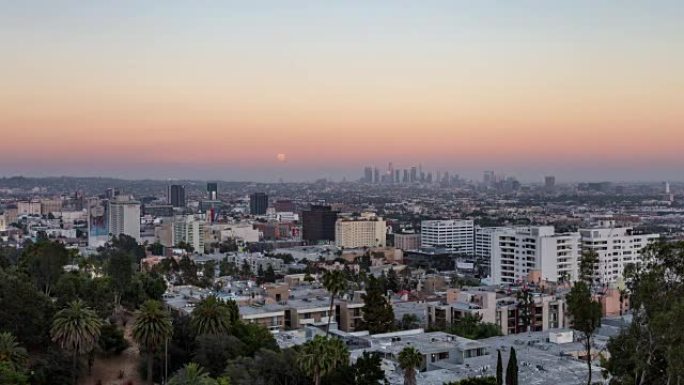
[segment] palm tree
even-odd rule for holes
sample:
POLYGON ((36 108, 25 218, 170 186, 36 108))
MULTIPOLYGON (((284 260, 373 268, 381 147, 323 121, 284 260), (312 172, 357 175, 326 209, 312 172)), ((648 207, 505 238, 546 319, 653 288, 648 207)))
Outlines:
POLYGON ((316 336, 314 338, 303 345, 298 357, 298 363, 302 371, 311 377, 315 385, 320 385, 322 376, 326 374, 339 364, 340 360, 340 353, 328 337, 316 336))
POLYGON ((204 334, 215 335, 228 334, 231 324, 231 309, 228 305, 217 299, 217 296, 209 296, 199 302, 192 312, 191 327, 198 336, 204 334))
POLYGON ((169 380, 168 385, 216 385, 217 381, 210 377, 208 373, 204 371, 202 367, 195 363, 187 363, 182 369, 178 370, 174 376, 169 380))
POLYGON ((140 346, 144 347, 147 353, 147 381, 149 385, 153 384, 153 366, 154 354, 159 347, 173 334, 173 328, 170 315, 163 309, 162 304, 158 301, 148 300, 141 305, 135 316, 135 320, 132 331, 133 337, 140 346))
POLYGON ((349 364, 349 351, 345 343, 341 339, 337 338, 329 338, 327 344, 326 350, 331 357, 331 361, 332 369, 349 364))
POLYGON ((76 370, 78 356, 88 352, 94 348, 101 331, 102 322, 97 315, 95 311, 85 306, 84 302, 80 300, 74 300, 67 307, 57 312, 54 318, 50 332, 53 341, 55 342, 64 350, 72 353, 73 357, 72 368, 72 379, 74 384, 76 384, 77 375, 76 370))
POLYGON ((404 372, 404 385, 416 385, 416 368, 420 366, 423 360, 422 354, 413 347, 405 347, 399 354, 398 361, 400 366, 404 372))
POLYGON ((346 277, 343 271, 337 270, 332 271, 326 271, 323 275, 322 279, 324 287, 329 291, 331 296, 330 307, 328 315, 328 322, 326 332, 326 338, 329 334, 333 311, 334 301, 335 297, 345 290, 347 289, 347 282, 346 277))
POLYGON ((25 365, 28 359, 28 355, 26 349, 20 346, 17 342, 15 337, 9 332, 2 332, 0 335, 0 362, 8 362, 16 369, 21 368, 25 365))

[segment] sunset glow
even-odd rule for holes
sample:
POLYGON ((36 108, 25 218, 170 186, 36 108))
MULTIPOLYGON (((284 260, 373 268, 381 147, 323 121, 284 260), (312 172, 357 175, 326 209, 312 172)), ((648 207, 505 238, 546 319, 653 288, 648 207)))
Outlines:
POLYGON ((684 163, 684 6, 679 2, 617 2, 611 7, 591 1, 567 2, 565 8, 545 2, 362 2, 296 2, 206 2, 203 7, 184 1, 122 2, 6 2, 0 15, 0 43, 3 48, 0 72, 0 174, 86 174, 90 175, 241 178, 260 171, 263 179, 329 176, 356 178, 365 164, 421 164, 466 175, 494 167, 530 179, 551 171, 567 178, 629 178, 641 172, 656 178, 666 175, 680 176, 684 163))

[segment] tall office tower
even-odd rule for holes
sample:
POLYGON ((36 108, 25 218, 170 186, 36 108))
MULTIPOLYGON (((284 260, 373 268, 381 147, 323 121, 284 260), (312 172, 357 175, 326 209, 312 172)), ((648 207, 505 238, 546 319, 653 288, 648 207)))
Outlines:
POLYGON ((416 167, 415 166, 411 168, 410 173, 410 183, 414 183, 418 181, 418 176, 417 172, 418 172, 416 167))
POLYGON ((140 202, 121 197, 117 197, 115 200, 109 201, 108 216, 109 231, 112 236, 117 236, 124 234, 133 237, 139 242, 141 238, 140 233, 140 217, 141 209, 140 202))
POLYGON ((668 181, 664 182, 664 184, 665 194, 668 195, 671 193, 670 186, 670 185, 669 181, 668 181))
POLYGON ((485 185, 490 185, 494 183, 495 181, 495 176, 494 171, 485 171, 483 177, 483 181, 485 185))
POLYGON ((312 205, 310 209, 302 212, 302 239, 310 243, 327 242, 335 241, 335 226, 339 211, 333 211, 330 206, 312 205))
POLYGON ((406 184, 407 183, 409 183, 409 171, 408 169, 404 169, 403 172, 403 178, 402 182, 406 184))
POLYGON ((387 173, 389 177, 388 180, 389 178, 388 182, 393 183, 394 175, 394 168, 392 162, 389 162, 388 166, 388 170, 387 173))
POLYGON ((346 217, 337 219, 335 227, 335 242, 338 247, 349 248, 374 247, 384 247, 386 243, 387 226, 382 217, 378 217, 373 213, 365 213, 358 217, 346 217))
POLYGON ((183 208, 186 206, 185 187, 182 185, 170 185, 168 188, 168 204, 172 205, 175 208, 183 208))
POLYGON ((491 265, 491 276, 493 284, 510 284, 526 280, 530 272, 538 270, 541 274, 541 279, 556 282, 564 280, 573 281, 578 278, 578 263, 581 252, 580 233, 556 234, 553 226, 535 226, 531 227, 501 228, 481 231, 481 235, 485 234, 489 237, 491 265))
POLYGON ((268 207, 268 195, 262 192, 258 192, 250 195, 250 214, 255 215, 265 215, 267 211, 268 207))
POLYGON ((207 191, 209 199, 210 200, 217 200, 218 198, 218 184, 214 182, 209 182, 211 183, 207 183, 207 191))
POLYGON ((396 168, 394 178, 394 182, 397 184, 401 183, 400 176, 400 170, 396 168))
POLYGON ((427 220, 421 222, 421 247, 426 248, 430 247, 439 248, 444 248, 453 252, 470 255, 474 254, 474 222, 471 220, 427 220))
POLYGON ((120 194, 119 190, 114 188, 109 188, 105 190, 105 198, 108 199, 113 199, 120 194))
POLYGON ((431 184, 433 180, 432 174, 433 173, 429 172, 428 171, 427 176, 425 180, 426 183, 431 184))
POLYGON ((373 171, 372 167, 365 167, 364 171, 364 175, 363 182, 368 183, 370 183, 369 184, 373 182, 373 171))
POLYGON ((376 184, 380 183, 380 175, 379 170, 380 169, 376 168, 374 170, 374 181, 372 181, 376 184))
POLYGON ((598 262, 595 269, 595 279, 602 284, 606 284, 618 281, 623 277, 624 268, 628 265, 640 263, 643 259, 643 249, 660 238, 659 234, 645 234, 634 230, 628 227, 621 228, 606 228, 580 229, 579 232, 581 239, 583 251, 593 250, 598 256, 598 262))
POLYGON ((545 182, 545 188, 548 189, 553 189, 555 186, 556 179, 555 176, 546 176, 544 180, 545 182))

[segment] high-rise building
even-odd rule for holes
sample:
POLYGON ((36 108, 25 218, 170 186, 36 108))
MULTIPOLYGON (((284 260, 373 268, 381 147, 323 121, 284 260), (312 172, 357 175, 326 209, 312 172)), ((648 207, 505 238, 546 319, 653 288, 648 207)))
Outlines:
POLYGON ((140 215, 141 209, 140 202, 124 198, 120 196, 115 200, 109 201, 108 214, 108 219, 109 231, 112 236, 117 236, 124 234, 132 237, 138 241, 140 241, 140 215))
POLYGON ((471 220, 427 220, 421 222, 421 247, 426 248, 430 247, 437 248, 443 248, 458 253, 472 255, 474 252, 474 222, 471 220))
POLYGON ((182 242, 183 242, 191 246, 195 252, 204 253, 204 227, 206 223, 205 221, 200 219, 197 216, 189 215, 187 216, 178 216, 174 218, 172 234, 173 238, 173 246, 175 246, 182 242))
POLYGON ((218 198, 218 184, 215 182, 209 182, 211 183, 207 183, 207 191, 209 200, 217 200, 218 198))
POLYGON ((403 172, 403 179, 402 181, 404 184, 409 183, 410 179, 409 178, 409 171, 408 169, 404 169, 403 172))
POLYGON ((372 213, 364 213, 359 217, 345 217, 337 219, 335 227, 335 241, 337 246, 347 248, 376 247, 384 247, 386 243, 387 224, 384 220, 372 213))
POLYGON ((372 167, 365 167, 364 171, 364 175, 363 182, 365 183, 369 183, 369 184, 373 182, 373 171, 372 167))
POLYGON ((338 215, 338 211, 333 211, 330 206, 326 206, 312 205, 310 209, 302 212, 302 238, 310 243, 327 242, 335 241, 335 226, 338 215))
POLYGON ((555 186, 556 179, 555 176, 546 176, 545 179, 545 188, 548 189, 553 189, 555 186))
POLYGON ((420 234, 414 233, 396 233, 393 235, 394 241, 394 247, 398 249, 405 250, 417 250, 420 246, 420 234))
POLYGON ((398 184, 401 183, 400 176, 400 170, 396 168, 394 178, 394 183, 398 184))
POLYGON ((380 173, 378 168, 375 168, 374 171, 374 176, 373 183, 377 184, 380 183, 380 173))
POLYGON ((184 208, 186 205, 185 187, 181 185, 170 185, 168 188, 168 204, 172 205, 175 208, 184 208))
POLYGON ((100 247, 105 245, 109 240, 109 219, 108 210, 109 206, 108 201, 96 199, 89 202, 88 209, 88 245, 91 247, 100 247))
POLYGON ((114 188, 107 188, 105 191, 105 198, 108 199, 113 199, 120 194, 120 191, 118 189, 114 188))
POLYGON ((409 182, 412 183, 414 183, 418 181, 418 171, 416 167, 412 167, 410 171, 410 178, 409 182))
POLYGON ((583 251, 592 250, 598 255, 598 262, 595 266, 595 279, 599 282, 605 284, 617 281, 623 277, 624 268, 628 265, 642 262, 643 255, 642 252, 645 247, 659 239, 659 234, 645 234, 634 230, 628 227, 622 227, 620 228, 606 228, 580 229, 579 233, 581 236, 582 247, 583 251))
POLYGON ((501 228, 491 233, 491 247, 490 251, 491 265, 491 276, 493 284, 510 284, 526 280, 531 271, 541 271, 541 279, 556 282, 564 280, 571 281, 578 279, 578 260, 581 253, 580 234, 574 233, 556 234, 553 226, 535 226, 531 227, 501 228))
POLYGON ((258 192, 250 195, 250 215, 265 215, 267 211, 268 207, 268 195, 262 192, 258 192))
POLYGON ((483 183, 486 185, 490 185, 494 183, 496 179, 494 171, 485 171, 483 177, 483 183))

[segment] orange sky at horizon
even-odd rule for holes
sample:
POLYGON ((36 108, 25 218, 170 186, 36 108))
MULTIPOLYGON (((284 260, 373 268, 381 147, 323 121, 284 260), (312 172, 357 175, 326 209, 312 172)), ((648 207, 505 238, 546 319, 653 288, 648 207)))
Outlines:
POLYGON ((572 6, 528 3, 515 7, 436 2, 425 5, 383 2, 362 9, 353 3, 334 3, 334 11, 315 2, 295 11, 275 1, 264 7, 216 3, 212 12, 171 0, 165 9, 149 5, 136 8, 105 1, 86 7, 57 6, 47 1, 36 13, 20 4, 10 5, 0 20, 0 43, 7 48, 0 66, 0 174, 53 165, 56 170, 104 165, 187 164, 196 165, 231 164, 272 167, 278 153, 286 154, 291 169, 317 165, 356 170, 366 164, 430 164, 440 168, 450 164, 465 164, 477 170, 499 166, 521 167, 564 166, 573 161, 589 169, 594 164, 628 168, 639 163, 659 167, 684 167, 681 145, 684 138, 684 31, 679 18, 684 12, 676 3, 614 7, 581 0, 572 6))

